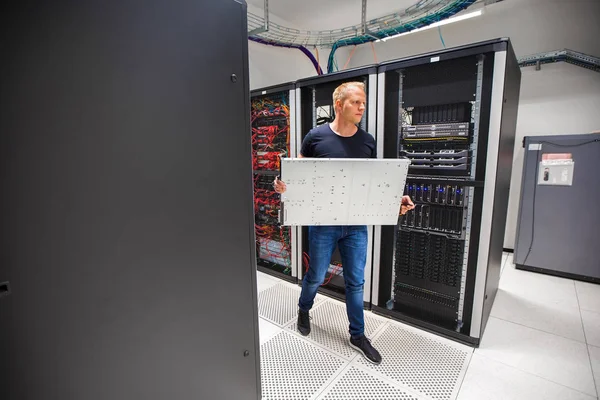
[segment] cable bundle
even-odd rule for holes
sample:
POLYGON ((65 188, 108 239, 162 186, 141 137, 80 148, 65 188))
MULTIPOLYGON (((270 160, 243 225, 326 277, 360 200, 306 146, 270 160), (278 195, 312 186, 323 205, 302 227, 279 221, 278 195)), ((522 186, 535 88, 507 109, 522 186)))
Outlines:
POLYGON ((276 95, 271 97, 256 98, 252 100, 251 109, 251 122, 253 123, 257 118, 266 117, 282 117, 289 118, 289 107, 287 106, 286 95, 283 94, 279 96, 276 95))
POLYGON ((254 206, 256 241, 258 261, 259 265, 266 266, 287 274, 291 273, 291 243, 290 236, 292 230, 288 227, 283 227, 279 224, 280 196, 274 191, 273 184, 275 176, 279 170, 281 157, 287 157, 289 153, 289 109, 287 105, 287 95, 283 93, 253 98, 251 108, 252 134, 252 159, 254 174, 254 206))
POLYGON ((277 152, 255 152, 253 159, 253 170, 263 170, 278 171, 280 168, 280 159, 282 155, 277 152))
POLYGON ((286 126, 280 127, 276 125, 265 126, 256 128, 252 127, 252 144, 254 150, 261 151, 283 151, 285 154, 289 143, 289 128, 286 126))

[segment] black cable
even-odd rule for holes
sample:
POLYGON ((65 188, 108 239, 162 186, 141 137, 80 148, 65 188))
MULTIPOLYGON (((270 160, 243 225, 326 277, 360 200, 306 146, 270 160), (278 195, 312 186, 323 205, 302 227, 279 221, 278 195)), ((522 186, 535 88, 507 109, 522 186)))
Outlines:
MULTIPOLYGON (((532 215, 531 238, 530 245, 526 256, 522 264, 525 265, 531 253, 534 243, 535 221, 536 197, 538 183, 537 182, 539 171, 540 157, 541 159, 542 153, 541 148, 540 148, 536 162, 536 166, 534 178, 533 204, 532 215)), ((596 142, 600 142, 600 138, 576 144, 563 144, 555 143, 547 141, 540 141, 535 144, 546 144, 558 147, 565 147, 569 148, 578 147, 596 142)))

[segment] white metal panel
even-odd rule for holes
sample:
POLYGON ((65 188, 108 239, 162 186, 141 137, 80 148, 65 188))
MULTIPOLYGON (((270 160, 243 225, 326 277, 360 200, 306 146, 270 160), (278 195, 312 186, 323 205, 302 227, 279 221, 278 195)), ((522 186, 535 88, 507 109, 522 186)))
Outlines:
POLYGON ((381 245, 381 226, 375 226, 373 240, 373 264, 371 280, 372 280, 371 300, 371 304, 377 306, 379 301, 379 285, 380 281, 381 245))
POLYGON ((297 144, 296 135, 297 127, 296 123, 297 117, 297 111, 296 90, 292 89, 289 92, 289 134, 290 152, 289 157, 297 157, 297 144))
MULTIPOLYGON (((295 88, 295 105, 296 103, 295 112, 296 117, 295 120, 295 129, 294 136, 289 139, 296 143, 295 153, 289 156, 292 157, 298 157, 300 154, 302 138, 302 124, 301 113, 302 97, 300 88, 295 88)), ((303 261, 303 247, 302 243, 303 237, 302 227, 296 227, 296 248, 291 255, 296 258, 297 272, 297 277, 300 281, 304 275, 303 268, 304 270, 303 261)))
MULTIPOLYGON (((368 78, 368 84, 367 115, 368 127, 367 131, 375 138, 377 145, 377 115, 378 109, 377 105, 378 95, 377 74, 370 74, 368 78)), ((365 303, 371 303, 371 289, 373 257, 373 251, 374 229, 373 225, 368 225, 368 247, 366 264, 365 269, 365 277, 364 294, 363 299, 365 303)))
MULTIPOLYGON (((292 88, 289 92, 289 138, 290 148, 289 157, 297 157, 297 146, 296 133, 297 129, 296 122, 297 118, 296 111, 297 107, 296 98, 296 90, 292 88)), ((291 252, 290 256, 291 260, 291 277, 298 277, 298 262, 297 253, 298 243, 297 228, 292 227, 290 236, 291 242, 291 252)))
POLYGON ((377 101, 378 88, 377 85, 377 76, 378 75, 374 74, 369 75, 368 85, 367 92, 368 90, 367 109, 367 117, 368 127, 367 131, 377 139, 376 129, 377 127, 377 108, 378 110, 377 101))
POLYGON ((386 77, 384 72, 380 73, 379 74, 377 82, 378 87, 377 92, 377 107, 376 136, 376 140, 377 152, 378 158, 383 158, 384 147, 385 111, 385 81, 386 77))
POLYGON ((290 157, 297 157, 300 155, 302 140, 302 124, 301 111, 302 97, 300 88, 296 88, 295 91, 296 92, 295 99, 295 126, 294 137, 290 136, 290 140, 296 143, 295 149, 295 153, 291 154, 290 157))
MULTIPOLYGON (((382 159, 384 150, 384 144, 385 96, 385 73, 383 72, 378 74, 377 85, 378 85, 377 94, 377 111, 376 136, 377 158, 382 159)), ((372 265, 373 263, 372 274, 372 290, 371 303, 378 306, 380 268, 381 238, 381 225, 374 226, 373 242, 372 265)))
POLYGON ((372 273, 373 251, 372 253, 373 245, 373 225, 367 225, 368 235, 367 254, 364 272, 364 278, 365 282, 363 290, 363 300, 366 304, 371 302, 371 291, 372 273))
POLYGON ((497 171, 501 123, 506 65, 506 51, 495 53, 491 100, 492 107, 490 114, 486 169, 484 181, 483 205, 481 223, 473 302, 473 310, 470 334, 471 337, 480 338, 481 334, 483 311, 485 298, 485 293, 491 236, 491 232, 495 192, 495 186, 497 171))
POLYGON ((298 159, 284 158, 281 163, 282 180, 287 184, 287 190, 282 196, 282 224, 287 226, 342 225, 396 225, 410 161, 406 159, 346 159, 302 158, 298 159))

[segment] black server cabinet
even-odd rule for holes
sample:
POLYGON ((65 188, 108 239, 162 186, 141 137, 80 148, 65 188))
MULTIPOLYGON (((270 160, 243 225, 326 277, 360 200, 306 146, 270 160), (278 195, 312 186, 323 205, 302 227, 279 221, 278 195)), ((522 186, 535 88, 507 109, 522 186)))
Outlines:
POLYGON ((257 267, 259 271, 296 283, 297 279, 296 255, 296 227, 280 226, 278 218, 281 206, 280 195, 274 191, 273 182, 280 170, 280 159, 286 157, 292 157, 296 154, 295 132, 296 126, 295 87, 294 83, 280 85, 258 89, 251 92, 252 153, 254 184, 254 207, 257 267))
POLYGON ((375 231, 373 306, 376 311, 466 343, 479 344, 498 286, 508 201, 520 83, 520 71, 509 39, 499 39, 385 63, 379 67, 378 128, 385 158, 408 157, 411 161, 405 192, 415 201, 415 209, 399 219, 397 226, 383 226, 375 231))
POLYGON ((2 61, 0 65, 0 221, 0 279, 10 289, 0 299, 0 396, 3 400, 208 399, 260 399, 260 374, 255 252, 253 228, 246 5, 234 0, 211 2, 137 0, 12 2, 0 11, 2 61), (206 40, 218 32, 220 40, 206 40))
MULTIPOLYGON (((368 66, 360 68, 348 70, 340 72, 303 79, 296 82, 297 125, 296 134, 297 153, 300 154, 301 144, 303 139, 313 127, 333 121, 334 117, 333 101, 332 96, 335 89, 342 83, 356 81, 364 83, 367 90, 367 109, 359 126, 376 138, 377 104, 377 66, 368 66)), ((331 259, 331 264, 324 283, 318 292, 340 299, 345 299, 345 289, 341 256, 337 247, 331 259)), ((301 281, 310 265, 308 242, 308 227, 298 227, 298 249, 297 253, 298 261, 298 280, 301 281)), ((372 254, 373 227, 369 226, 369 241, 365 274, 364 297, 365 306, 369 305, 371 300, 372 254)))

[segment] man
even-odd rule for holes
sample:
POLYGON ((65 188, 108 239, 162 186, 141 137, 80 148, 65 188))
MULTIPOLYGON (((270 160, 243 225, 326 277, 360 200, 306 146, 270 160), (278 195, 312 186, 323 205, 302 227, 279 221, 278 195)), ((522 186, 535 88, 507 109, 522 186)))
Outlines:
MULTIPOLYGON (((309 311, 312 307, 318 289, 325 279, 332 255, 337 245, 341 254, 346 297, 346 306, 349 323, 350 345, 362 353, 367 360, 375 364, 381 363, 381 356, 364 335, 363 291, 368 239, 367 226, 309 226, 309 269, 303 280, 301 293, 298 304, 299 308, 297 326, 300 333, 305 336, 311 333, 309 311)), ((377 158, 376 145, 373 136, 357 126, 361 120, 366 107, 366 96, 364 84, 359 82, 349 82, 341 85, 334 90, 333 97, 335 118, 332 123, 319 126, 311 130, 303 140, 299 157, 324 158, 377 158)), ((402 196, 401 215, 414 208, 414 204, 408 196, 402 196)), ((284 193, 286 189, 285 183, 276 178, 274 184, 276 193, 284 193)))

